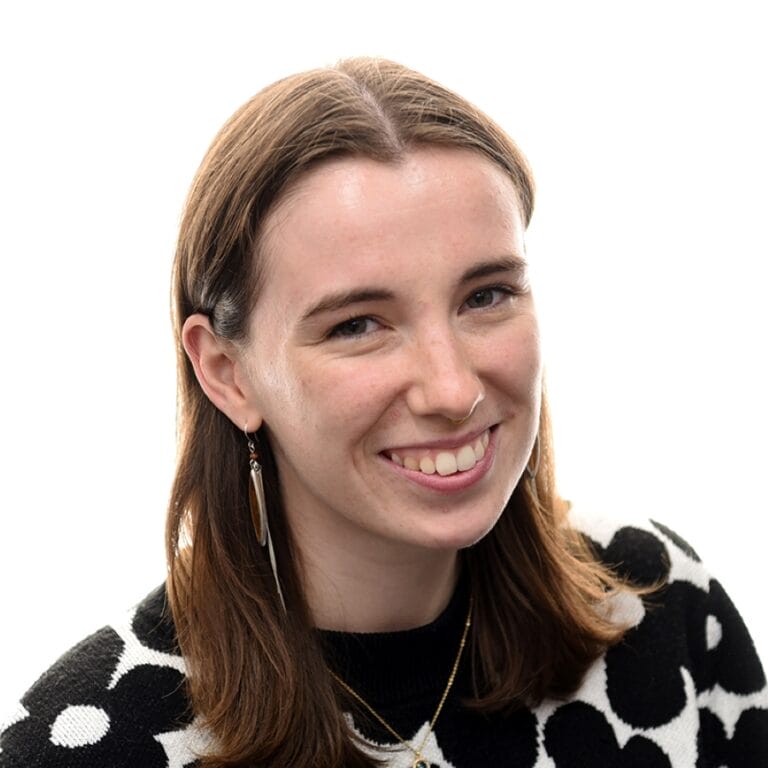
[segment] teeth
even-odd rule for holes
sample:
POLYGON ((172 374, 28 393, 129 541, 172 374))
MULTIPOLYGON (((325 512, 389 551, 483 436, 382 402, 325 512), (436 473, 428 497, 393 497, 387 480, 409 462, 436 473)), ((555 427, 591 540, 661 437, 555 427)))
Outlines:
POLYGON ((458 470, 457 462, 457 458, 454 454, 447 452, 440 452, 435 459, 435 467, 438 473, 443 476, 454 474, 458 470))
POLYGON ((456 463, 458 471, 466 471, 474 467, 477 461, 475 451, 473 447, 468 444, 460 449, 456 457, 456 463))
POLYGON ((435 470, 435 463, 428 457, 423 457, 419 463, 419 467, 421 472, 425 474, 434 474, 435 470))
POLYGON ((472 469, 484 456, 489 442, 489 431, 487 430, 471 444, 464 445, 457 451, 441 451, 434 455, 422 456, 418 458, 412 455, 402 456, 396 453, 391 453, 390 458, 394 463, 413 471, 419 471, 425 474, 438 474, 442 476, 447 476, 472 469))

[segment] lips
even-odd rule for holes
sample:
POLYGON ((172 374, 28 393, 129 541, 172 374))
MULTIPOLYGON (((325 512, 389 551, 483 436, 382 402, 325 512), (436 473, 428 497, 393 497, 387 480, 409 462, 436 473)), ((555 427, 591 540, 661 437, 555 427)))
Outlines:
POLYGON ((385 456, 398 466, 427 475, 437 474, 444 477, 471 470, 484 456, 490 440, 490 429, 487 429, 478 436, 462 445, 449 449, 445 448, 429 449, 424 448, 400 449, 384 452, 385 456))

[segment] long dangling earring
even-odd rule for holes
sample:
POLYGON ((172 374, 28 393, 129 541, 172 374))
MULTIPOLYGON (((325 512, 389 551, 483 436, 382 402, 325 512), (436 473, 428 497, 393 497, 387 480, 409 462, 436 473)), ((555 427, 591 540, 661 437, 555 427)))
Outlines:
POLYGON ((249 489, 250 506, 257 539, 262 548, 266 545, 278 595, 284 611, 287 611, 279 579, 274 549, 269 529, 262 475, 262 466, 258 463, 259 455, 254 441, 256 436, 248 433, 246 424, 244 431, 246 436, 249 453, 250 477, 251 481, 249 489))
POLYGON ((530 464, 531 462, 530 458, 525 470, 527 476, 529 492, 538 507, 539 501, 536 484, 536 479, 540 464, 541 456, 541 450, 539 434, 537 433, 531 456, 536 457, 532 468, 530 464))

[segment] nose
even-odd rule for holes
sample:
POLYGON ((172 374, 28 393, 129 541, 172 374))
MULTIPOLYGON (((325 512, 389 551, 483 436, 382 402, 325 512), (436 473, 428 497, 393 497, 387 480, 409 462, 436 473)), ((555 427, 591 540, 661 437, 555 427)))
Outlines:
POLYGON ((439 415, 457 423, 466 420, 485 396, 484 388, 472 359, 469 349, 451 328, 439 332, 433 331, 425 335, 424 339, 414 345, 412 359, 410 363, 412 375, 406 397, 407 404, 411 412, 420 416, 439 415))

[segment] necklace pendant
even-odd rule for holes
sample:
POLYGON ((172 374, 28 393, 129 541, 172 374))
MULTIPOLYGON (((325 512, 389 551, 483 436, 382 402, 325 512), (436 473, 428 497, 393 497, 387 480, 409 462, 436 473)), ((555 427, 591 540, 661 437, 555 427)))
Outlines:
POLYGON ((412 768, 430 768, 429 764, 426 761, 419 757, 417 757, 412 764, 412 768))

